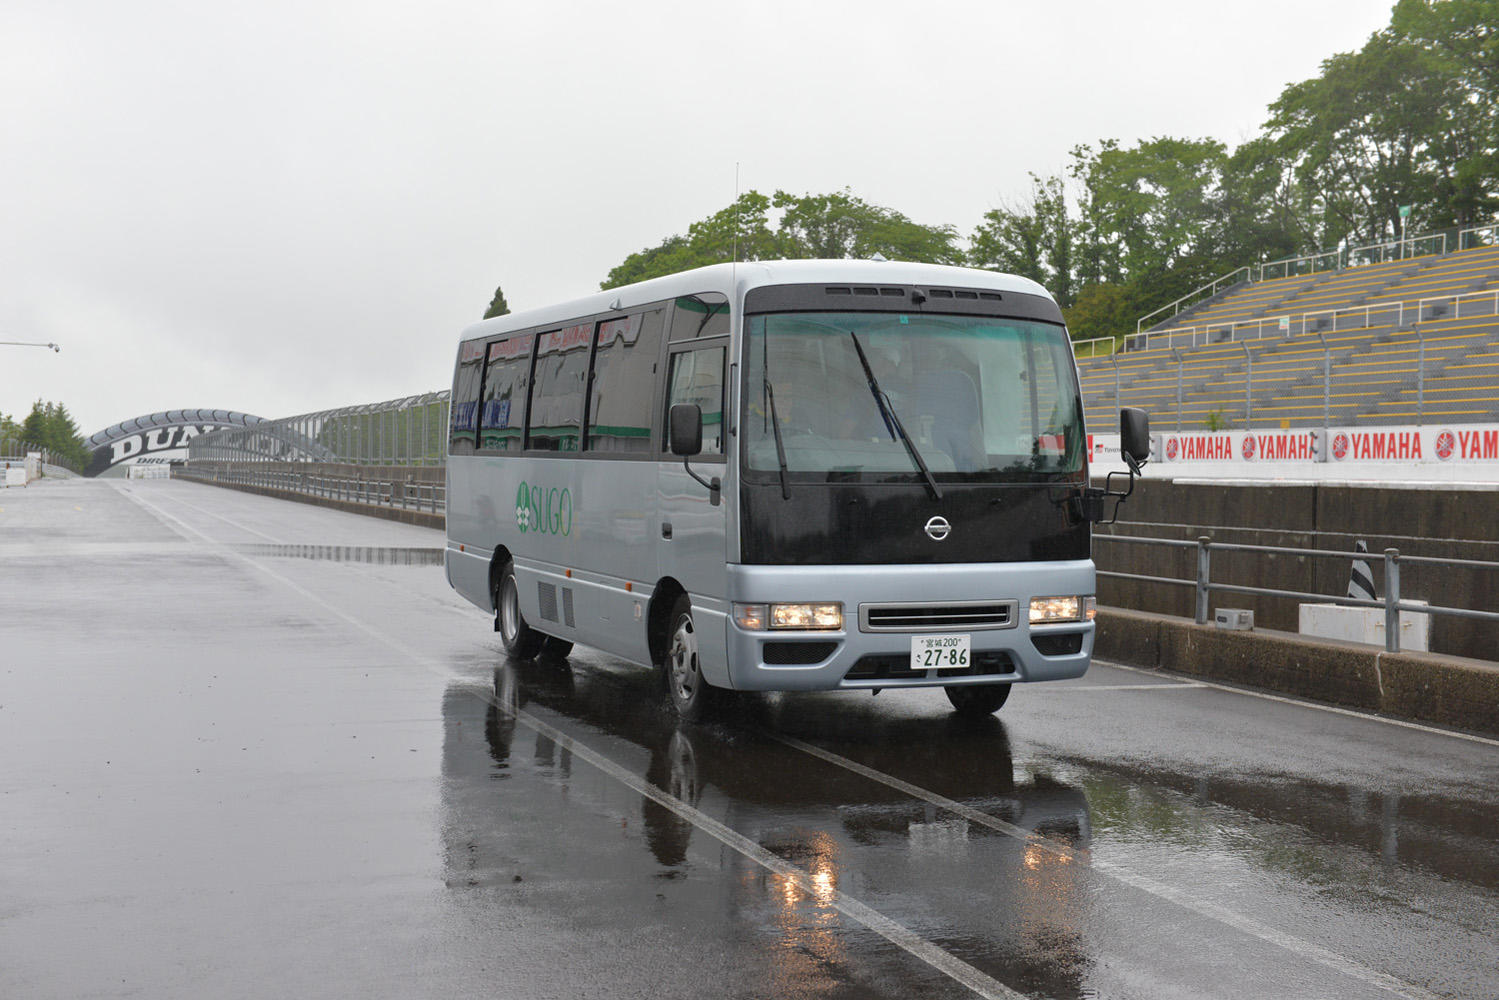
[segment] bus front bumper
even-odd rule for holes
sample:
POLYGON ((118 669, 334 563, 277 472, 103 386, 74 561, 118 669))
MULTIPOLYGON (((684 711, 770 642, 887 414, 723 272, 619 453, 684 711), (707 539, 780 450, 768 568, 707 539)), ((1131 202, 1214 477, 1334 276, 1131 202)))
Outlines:
POLYGON ((1028 614, 1032 597, 1095 594, 1095 568, 1090 559, 1064 562, 1013 564, 947 564, 931 566, 730 566, 730 592, 734 603, 839 602, 843 604, 843 628, 836 631, 747 630, 739 626, 731 613, 726 624, 731 685, 737 690, 790 691, 977 685, 1067 679, 1084 675, 1092 656, 1095 628, 1092 620, 1031 626, 1028 614), (937 626, 901 629, 872 625, 870 611, 940 606, 1008 606, 1009 624, 972 628, 937 626), (913 636, 960 635, 968 637, 971 661, 963 667, 924 669, 913 667, 913 636))

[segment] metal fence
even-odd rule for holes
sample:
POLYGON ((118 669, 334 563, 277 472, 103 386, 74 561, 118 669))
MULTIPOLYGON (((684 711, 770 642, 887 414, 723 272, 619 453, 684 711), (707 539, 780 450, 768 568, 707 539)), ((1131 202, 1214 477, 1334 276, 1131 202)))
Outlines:
POLYGON ((28 454, 39 454, 45 475, 69 476, 78 474, 78 470, 70 463, 55 453, 19 438, 0 438, 0 461, 15 462, 24 461, 28 454))
POLYGON ((375 403, 363 404, 266 421, 247 427, 225 428, 201 434, 188 443, 188 462, 304 462, 335 463, 359 466, 442 466, 445 462, 448 434, 449 392, 445 390, 375 403))
POLYGON ((436 514, 446 512, 446 487, 444 470, 436 467, 387 466, 379 467, 337 463, 197 460, 173 469, 173 476, 194 481, 300 495, 375 507, 425 512, 436 514))
POLYGON ((1211 578, 1212 552, 1258 553, 1270 559, 1279 555, 1356 561, 1370 559, 1371 553, 1224 543, 1216 543, 1204 535, 1195 541, 1097 533, 1093 536, 1096 543, 1103 541, 1196 550, 1197 567, 1194 579, 1163 577, 1099 570, 1098 576, 1142 582, 1193 587, 1195 591, 1195 621, 1202 625, 1208 621, 1211 592, 1234 593, 1303 600, 1349 607, 1380 608, 1384 610, 1387 652, 1400 652, 1400 612, 1436 615, 1499 622, 1499 613, 1401 601, 1400 572, 1402 563, 1499 571, 1499 562, 1428 557, 1402 556, 1396 548, 1384 549, 1385 597, 1374 600, 1215 582, 1211 578))

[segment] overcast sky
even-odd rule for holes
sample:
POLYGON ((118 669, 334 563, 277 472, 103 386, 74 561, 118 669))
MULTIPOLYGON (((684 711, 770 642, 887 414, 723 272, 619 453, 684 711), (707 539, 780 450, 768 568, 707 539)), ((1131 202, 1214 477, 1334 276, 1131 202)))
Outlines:
POLYGON ((1387 24, 1392 0, 1265 0, 1233 5, 1177 0, 670 2, 280 2, 5 0, 0 9, 0 340, 58 341, 62 353, 0 345, 0 411, 21 418, 37 397, 66 403, 85 435, 126 418, 174 407, 218 407, 274 417, 446 388, 459 329, 481 315, 498 283, 515 309, 589 293, 620 260, 730 203, 739 188, 802 193, 840 190, 967 235, 987 210, 1027 194, 1027 172, 1059 172, 1074 144, 1165 135, 1218 138, 1232 147, 1255 133, 1279 92, 1387 24))

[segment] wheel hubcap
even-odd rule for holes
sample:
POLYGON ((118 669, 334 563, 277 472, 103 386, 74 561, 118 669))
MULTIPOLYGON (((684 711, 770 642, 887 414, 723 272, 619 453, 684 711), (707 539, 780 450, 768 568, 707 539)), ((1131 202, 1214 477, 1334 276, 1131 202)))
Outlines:
POLYGON ((686 702, 691 700, 700 682, 700 677, 696 639, 691 620, 684 617, 678 624, 673 636, 668 656, 674 693, 679 700, 686 702))
POLYGON ((518 634, 520 615, 518 607, 518 595, 513 578, 507 578, 502 582, 501 599, 501 625, 503 638, 508 642, 513 642, 518 634))

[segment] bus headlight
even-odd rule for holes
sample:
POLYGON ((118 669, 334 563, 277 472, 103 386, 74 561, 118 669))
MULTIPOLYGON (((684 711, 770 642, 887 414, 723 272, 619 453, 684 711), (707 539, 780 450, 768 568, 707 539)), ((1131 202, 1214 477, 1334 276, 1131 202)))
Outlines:
POLYGON ((842 604, 834 602, 817 603, 733 604, 733 618, 739 627, 748 631, 779 630, 811 631, 816 630, 840 630, 843 626, 842 604))
POLYGON ((1083 596, 1053 596, 1032 598, 1030 603, 1029 620, 1032 625, 1092 621, 1096 616, 1096 598, 1092 594, 1083 596))

